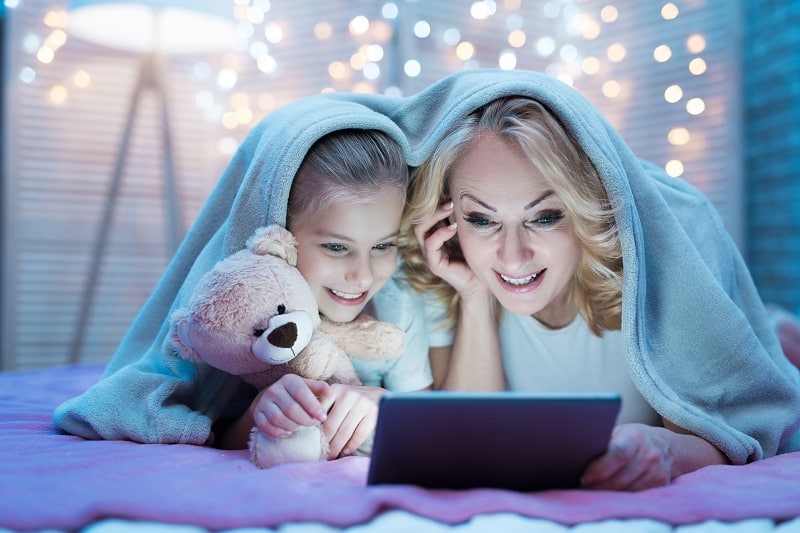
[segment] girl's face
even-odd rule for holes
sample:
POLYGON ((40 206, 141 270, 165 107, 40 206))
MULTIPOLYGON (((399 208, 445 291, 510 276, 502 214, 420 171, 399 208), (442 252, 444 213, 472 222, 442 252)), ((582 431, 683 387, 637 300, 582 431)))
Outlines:
POLYGON ((545 324, 555 328, 566 325, 576 316, 577 308, 569 298, 573 281, 581 255, 579 246, 563 202, 548 186, 520 150, 493 134, 483 134, 453 166, 450 181, 458 238, 466 261, 478 279, 486 285, 503 307, 514 313, 532 315, 545 324))
POLYGON ((365 305, 393 274, 396 268, 397 248, 396 244, 405 198, 403 191, 393 186, 386 185, 367 201, 363 199, 333 202, 321 211, 304 213, 294 218, 290 230, 298 241, 298 268, 312 288, 322 315, 335 322, 348 322, 354 320, 362 311, 365 305))

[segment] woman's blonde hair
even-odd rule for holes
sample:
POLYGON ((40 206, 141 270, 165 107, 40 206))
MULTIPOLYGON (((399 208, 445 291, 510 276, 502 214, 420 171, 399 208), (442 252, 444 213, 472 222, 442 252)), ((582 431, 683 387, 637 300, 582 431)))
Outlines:
MULTIPOLYGON (((622 254, 615 217, 616 211, 594 166, 578 144, 555 117, 538 102, 525 97, 508 97, 491 102, 458 122, 451 128, 428 159, 413 172, 400 245, 404 260, 404 273, 410 284, 420 292, 434 294, 449 306, 451 323, 458 314, 459 299, 457 293, 445 282, 430 272, 413 232, 413 226, 430 217, 443 201, 450 199, 449 180, 453 166, 481 134, 490 132, 521 149, 537 172, 556 193, 563 203, 582 251, 581 260, 574 279, 572 295, 589 327, 598 336, 604 331, 619 329, 621 321, 622 283, 622 254)), ((460 257, 460 249, 455 238, 448 243, 451 256, 460 257)))

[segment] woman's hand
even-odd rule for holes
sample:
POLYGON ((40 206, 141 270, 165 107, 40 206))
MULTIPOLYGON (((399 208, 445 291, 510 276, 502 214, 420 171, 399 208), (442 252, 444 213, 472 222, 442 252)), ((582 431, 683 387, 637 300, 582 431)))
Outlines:
POLYGON ((322 425, 323 432, 330 442, 329 459, 334 459, 341 454, 351 454, 363 444, 372 434, 377 422, 378 404, 380 397, 387 391, 378 387, 332 384, 330 388, 331 394, 327 396, 323 402, 323 406, 327 408, 327 418, 322 425))
POLYGON ((583 487, 592 489, 637 491, 649 488, 668 485, 674 478, 707 465, 728 463, 727 459, 718 449, 699 437, 665 428, 632 423, 618 425, 614 430, 606 453, 591 463, 585 471, 581 481, 583 487))
POLYGON ((449 284, 464 297, 469 294, 478 293, 484 294, 488 291, 477 279, 468 265, 461 257, 454 257, 447 248, 446 244, 457 235, 457 224, 453 222, 448 224, 447 219, 454 214, 453 201, 447 201, 439 207, 432 216, 414 227, 415 236, 422 249, 429 268, 433 274, 437 275, 449 284))

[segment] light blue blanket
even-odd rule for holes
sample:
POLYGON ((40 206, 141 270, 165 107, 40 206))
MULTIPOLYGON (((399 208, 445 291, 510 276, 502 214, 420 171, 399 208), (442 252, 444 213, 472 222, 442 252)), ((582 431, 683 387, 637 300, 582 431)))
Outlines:
POLYGON ((412 167, 425 159, 453 120, 502 95, 525 95, 537 99, 554 112, 578 140, 599 171, 612 198, 622 207, 619 219, 625 273, 622 327, 633 379, 647 399, 661 415, 717 445, 735 463, 745 463, 800 446, 790 439, 800 425, 800 372, 784 357, 745 264, 711 204, 684 180, 667 177, 661 169, 637 159, 619 135, 588 101, 563 83, 540 73, 481 69, 452 75, 417 95, 405 98, 358 94, 319 95, 285 107, 269 115, 251 131, 232 160, 154 292, 121 343, 101 381, 81 396, 59 406, 53 418, 60 429, 90 438, 126 438, 146 442, 205 443, 212 425, 235 390, 237 381, 205 367, 197 367, 170 354, 164 343, 169 312, 215 262, 238 250, 256 227, 270 223, 284 224, 291 179, 310 145, 323 134, 343 128, 372 128, 386 131, 402 144, 412 167))

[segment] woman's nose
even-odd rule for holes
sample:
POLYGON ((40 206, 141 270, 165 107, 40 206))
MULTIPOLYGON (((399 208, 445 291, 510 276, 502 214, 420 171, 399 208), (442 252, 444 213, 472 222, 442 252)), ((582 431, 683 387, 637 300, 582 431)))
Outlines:
POLYGON ((508 229, 504 229, 502 234, 498 251, 498 258, 505 267, 510 270, 516 267, 521 267, 525 266, 530 262, 534 255, 534 251, 524 228, 518 230, 508 229))

